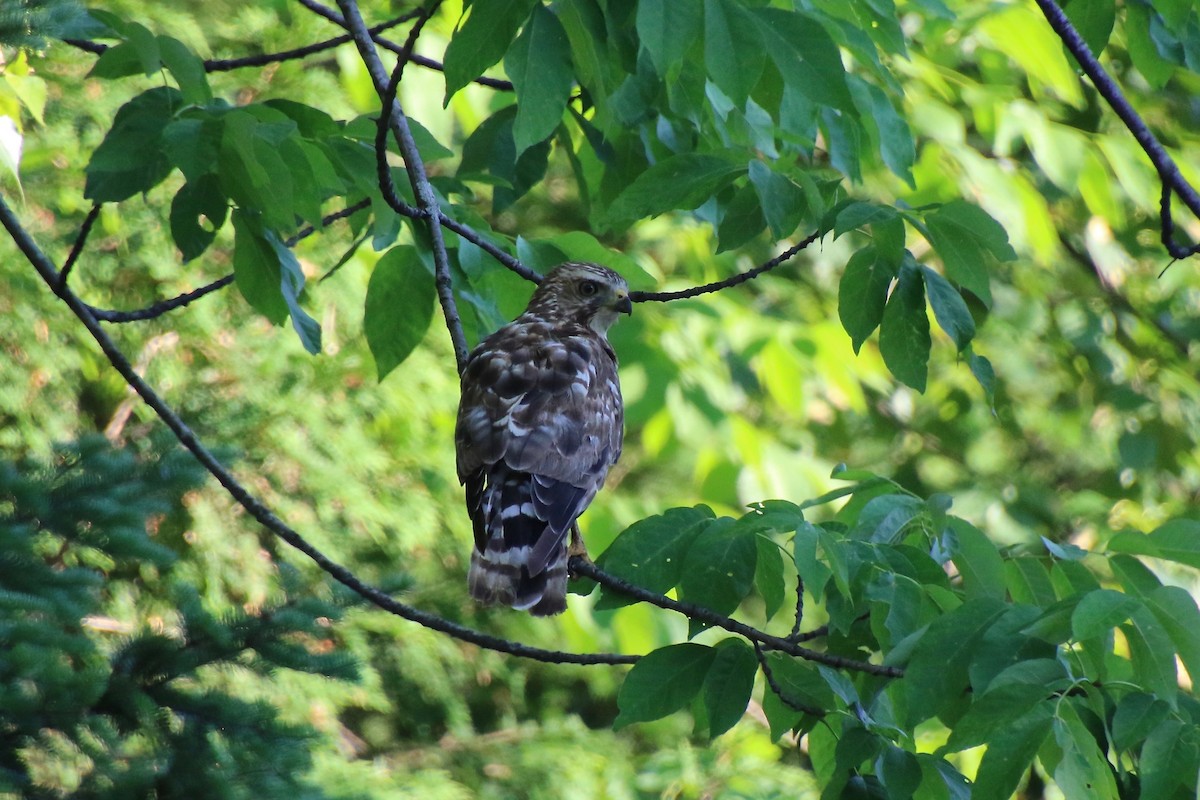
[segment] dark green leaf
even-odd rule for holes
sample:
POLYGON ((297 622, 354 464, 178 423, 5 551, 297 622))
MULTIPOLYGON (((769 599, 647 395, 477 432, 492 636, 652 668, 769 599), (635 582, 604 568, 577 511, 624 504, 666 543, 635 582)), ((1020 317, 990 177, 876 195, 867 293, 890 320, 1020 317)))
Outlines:
POLYGON ((764 230, 766 223, 757 190, 753 184, 747 183, 737 190, 722 217, 717 231, 719 242, 717 252, 724 252, 740 248, 764 230))
POLYGON ((989 257, 1003 262, 1017 258, 1003 227, 978 206, 960 200, 946 204, 927 216, 925 221, 931 236, 933 245, 943 260, 947 276, 974 294, 986 305, 992 304, 986 265, 989 257))
POLYGON ((1194 598, 1188 591, 1176 586, 1163 586, 1152 591, 1144 597, 1145 604, 1166 631, 1190 676, 1200 675, 1200 611, 1194 598))
POLYGON ((1093 54, 1099 56, 1107 45, 1115 23, 1116 11, 1115 0, 1072 0, 1063 7, 1066 15, 1081 35, 1093 54))
POLYGON ((299 262, 290 248, 286 247, 274 232, 266 231, 264 236, 275 252, 281 268, 281 290, 289 312, 294 328, 306 350, 311 354, 319 354, 321 350, 321 333, 319 324, 300 306, 300 298, 305 282, 305 277, 299 262))
POLYGON ((1152 89, 1161 89, 1175 72, 1175 64, 1161 55, 1150 35, 1153 12, 1145 3, 1130 3, 1125 8, 1126 17, 1124 27, 1126 33, 1129 54, 1133 64, 1146 80, 1152 89))
POLYGON ((838 47, 817 18, 802 12, 773 8, 757 8, 752 12, 757 19, 762 40, 755 46, 762 48, 763 44, 787 84, 816 104, 833 107, 847 114, 857 114, 847 83, 845 70, 838 47))
POLYGON ((995 731, 981 760, 974 785, 972 800, 1010 800, 1020 781, 1024 776, 1051 728, 1053 703, 1045 702, 1024 717, 1002 729, 995 731))
POLYGON ((882 89, 856 77, 856 86, 862 87, 861 92, 856 91, 854 95, 865 94, 861 109, 864 120, 869 120, 878 131, 880 151, 886 166, 911 187, 915 188, 912 170, 916 155, 912 133, 907 122, 897 111, 882 89))
POLYGON ((191 104, 202 105, 212 99, 212 93, 208 83, 204 65, 201 59, 181 42, 171 37, 159 35, 157 41, 163 64, 171 73, 178 84, 185 101, 191 104))
POLYGON ((1062 751, 1062 758, 1054 772, 1055 781, 1066 797, 1093 798, 1097 800, 1118 800, 1118 795, 1116 783, 1110 766, 1103 752, 1099 749, 1096 740, 1080 718, 1071 701, 1058 704, 1056 718, 1053 725, 1056 740, 1062 751))
POLYGON ((968 600, 984 597, 1003 600, 1006 592, 1004 569, 1004 563, 995 545, 979 530, 964 520, 952 517, 949 521, 950 528, 954 532, 957 545, 952 559, 962 577, 965 596, 968 600))
POLYGON ((436 293, 432 274, 413 247, 397 246, 386 252, 374 267, 367 289, 363 326, 368 345, 375 360, 380 381, 408 357, 426 334, 432 319, 436 293))
POLYGON ((756 534, 734 525, 732 519, 722 518, 710 522, 698 533, 687 552, 679 587, 680 599, 703 606, 721 614, 730 614, 750 592, 753 586, 757 556, 756 534))
POLYGON ((955 723, 947 742, 939 752, 956 752, 989 743, 997 732, 1015 723, 1038 706, 1051 701, 1049 690, 1042 684, 1018 682, 1007 682, 991 688, 973 701, 965 714, 955 723))
POLYGON ((206 175, 217 172, 219 166, 222 125, 220 119, 206 118, 181 118, 170 122, 162 131, 163 149, 172 164, 180 170, 188 181, 197 181, 206 175))
POLYGON ((648 52, 655 67, 661 77, 667 78, 672 70, 683 58, 687 52, 699 39, 703 30, 703 7, 697 2, 680 3, 673 0, 640 0, 637 7, 636 27, 641 46, 648 52))
POLYGON ((1071 622, 1074 639, 1082 640, 1105 635, 1115 627, 1126 621, 1135 610, 1142 606, 1137 599, 1113 590, 1100 589, 1084 595, 1072 613, 1071 622))
POLYGON ((738 107, 742 107, 761 74, 766 57, 755 19, 738 0, 704 0, 704 48, 706 69, 710 78, 738 107))
POLYGON ((757 659, 753 649, 741 639, 730 638, 721 641, 715 648, 715 655, 704 681, 703 698, 708 718, 710 737, 716 738, 734 726, 743 716, 749 703, 758 667, 757 659))
MULTIPOLYGON (((683 573, 684 560, 693 540, 712 518, 712 512, 705 505, 692 508, 676 508, 636 522, 620 534, 597 560, 597 565, 606 571, 653 592, 664 593, 677 585, 683 573)), ((629 604, 629 600, 622 595, 606 593, 598 603, 597 608, 609 608, 629 604)))
POLYGON ((499 61, 508 49, 518 30, 528 17, 537 0, 475 0, 470 8, 469 15, 456 31, 446 49, 444 59, 444 72, 446 83, 445 106, 454 94, 499 61))
POLYGON ((573 75, 568 38, 557 17, 544 6, 537 2, 526 25, 505 56, 505 70, 514 85, 518 100, 517 112, 513 125, 513 135, 517 157, 534 144, 547 139, 560 124, 573 83, 573 75))
POLYGON ((1112 734, 1113 746, 1119 750, 1128 750, 1145 739, 1167 716, 1170 711, 1170 705, 1159 697, 1143 692, 1134 692, 1123 697, 1117 705, 1112 722, 1112 734))
POLYGON ((924 293, 920 271, 907 265, 901 268, 898 282, 886 304, 880 326, 880 351, 885 363, 895 376, 910 387, 923 392, 926 386, 928 361, 931 343, 924 293))
POLYGON ((880 258, 874 246, 867 246, 850 257, 839 285, 838 312, 843 327, 851 337, 854 350, 857 354, 862 345, 882 321, 889 287, 896 274, 896 269, 888 260, 880 258))
POLYGON ((282 277, 279 259, 272 245, 266 240, 260 221, 250 212, 240 209, 234 209, 232 218, 235 234, 233 263, 236 283, 241 293, 252 306, 274 324, 281 324, 288 316, 288 306, 282 294, 282 277))
POLYGON ((763 600, 765 617, 770 621, 782 606, 785 598, 784 571, 784 563, 780 548, 767 536, 759 534, 756 538, 757 556, 754 581, 756 589, 763 600))
POLYGON ((1108 557, 1114 575, 1120 582, 1126 592, 1144 597, 1162 585, 1156 575, 1139 560, 1131 556, 1118 554, 1108 557))
POLYGON ((1134 673, 1142 684, 1173 705, 1178 691, 1178 683, 1174 645, 1166 630, 1151 611, 1143 607, 1135 610, 1132 614, 1129 622, 1121 626, 1129 647, 1134 673))
POLYGON ((968 363, 972 374, 983 390, 989 405, 994 406, 996 383, 995 373, 990 361, 985 357, 970 350, 968 357, 968 363))
MULTIPOLYGON (((606 116, 607 99, 613 92, 619 82, 611 73, 608 58, 608 37, 604 13, 597 4, 597 0, 559 0, 555 4, 555 9, 569 39, 577 78, 583 87, 587 89, 592 101, 600 112, 599 116, 606 116)), ((583 120, 580 114, 576 120, 583 120)))
POLYGON ((526 193, 545 173, 550 142, 544 141, 530 147, 517 157, 512 128, 517 111, 516 106, 509 106, 499 111, 479 126, 463 145, 463 152, 457 176, 464 180, 479 179, 478 173, 486 172, 499 179, 493 193, 493 211, 497 213, 510 205, 526 193))
POLYGON ((946 707, 958 701, 967 684, 967 669, 977 643, 987 629, 1004 612, 1005 604, 990 598, 980 598, 968 602, 935 620, 918 643, 912 659, 907 668, 903 681, 908 693, 909 724, 915 724, 938 714, 946 707))
POLYGON ((794 540, 793 553, 797 570, 808 592, 818 598, 823 595, 826 584, 832 575, 831 569, 818 557, 818 548, 821 542, 822 530, 811 523, 804 521, 799 524, 794 540))
POLYGON ((133 98, 116 112, 111 129, 92 155, 86 170, 85 197, 94 202, 118 202, 148 190, 159 184, 171 172, 171 165, 164 151, 163 130, 182 103, 182 95, 173 88, 162 87, 149 90, 133 98))
POLYGON ((875 765, 876 772, 885 788, 889 800, 909 800, 922 782, 922 770, 921 765, 914 754, 893 745, 888 745, 877 759, 875 765))
POLYGON ((1189 795, 1194 794, 1197 756, 1195 740, 1196 731, 1194 726, 1186 726, 1177 719, 1167 719, 1150 733, 1142 747, 1139 760, 1140 798, 1172 798, 1181 784, 1186 787, 1189 795))
POLYGON ((728 156, 697 153, 685 153, 669 157, 652 166, 636 178, 613 202, 608 211, 608 217, 615 224, 625 223, 647 216, 654 216, 673 209, 694 209, 745 171, 745 167, 728 156))
POLYGON ((177 192, 171 206, 169 221, 173 238, 182 255, 183 261, 187 262, 199 255, 209 246, 224 223, 228 213, 228 202, 220 188, 216 175, 208 174, 195 181, 189 181, 177 192))
POLYGON ((853 201, 846 204, 837 211, 833 227, 835 238, 839 238, 847 232, 859 229, 869 224, 876 225, 898 219, 898 213, 891 207, 862 201, 853 201))
POLYGON ((1166 559, 1200 569, 1200 521, 1183 518, 1168 521, 1149 534, 1130 532, 1119 533, 1109 541, 1108 550, 1112 552, 1129 553, 1166 559))
POLYGON ((617 702, 619 713, 613 725, 615 731, 633 723, 651 721, 664 717, 687 706, 700 691, 716 653, 715 649, 692 643, 683 643, 655 650, 642 657, 628 673, 618 693, 617 702))
POLYGON ((294 123, 263 123, 254 115, 245 110, 236 110, 226 115, 222 136, 219 165, 222 189, 244 209, 252 209, 262 214, 265 225, 276 230, 286 230, 294 227, 293 194, 294 185, 290 169, 280 154, 279 144, 294 127, 294 123))
POLYGON ((779 697, 772 688, 768 687, 763 696, 763 708, 770 725, 772 738, 776 739, 799 724, 804 714, 788 704, 799 705, 817 710, 832 710, 836 704, 836 699, 828 684, 815 669, 802 661, 781 653, 773 652, 767 654, 767 661, 775 686, 782 692, 785 699, 779 697))
POLYGON ((930 306, 939 325, 951 338, 960 352, 966 348, 974 336, 976 331, 974 321, 966 304, 959 292, 942 276, 925 265, 920 265, 930 306))
POLYGON ((131 42, 122 42, 109 48, 101 54, 87 76, 92 78, 115 79, 134 75, 145 74, 145 70, 141 55, 136 47, 131 42))
POLYGON ((776 173, 756 158, 750 162, 748 171, 750 181, 758 194, 761 210, 771 228, 772 234, 777 239, 789 236, 797 227, 806 209, 807 201, 803 190, 782 175, 776 173))

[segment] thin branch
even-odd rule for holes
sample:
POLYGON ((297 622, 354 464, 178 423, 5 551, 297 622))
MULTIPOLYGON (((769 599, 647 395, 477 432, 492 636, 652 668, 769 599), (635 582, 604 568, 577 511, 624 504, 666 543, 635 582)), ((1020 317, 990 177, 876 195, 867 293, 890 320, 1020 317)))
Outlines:
MULTIPOLYGON (((226 287, 234 282, 235 277, 232 272, 197 289, 153 304, 145 308, 126 311, 104 309, 89 305, 90 312, 99 320, 111 323, 124 323, 154 319, 176 309, 184 307, 205 296, 226 287)), ((322 227, 336 221, 349 216, 369 206, 371 200, 366 199, 322 218, 322 227)), ((317 229, 310 225, 303 228, 283 243, 288 247, 293 247, 300 241, 314 233, 317 229)))
POLYGON ((59 286, 66 286, 71 271, 82 252, 87 239, 100 211, 101 205, 97 202, 90 209, 82 224, 67 258, 58 276, 59 286))
POLYGON ((664 302, 695 297, 703 294, 715 292, 736 286, 758 277, 784 263, 821 237, 821 231, 815 231, 806 238, 774 258, 759 266, 729 278, 684 290, 663 292, 631 292, 630 297, 633 302, 664 302))
POLYGON ((524 645, 478 631, 400 602, 378 589, 364 583, 345 567, 333 561, 280 519, 264 504, 248 491, 200 441, 172 408, 141 378, 86 304, 67 287, 58 285, 58 270, 32 239, 5 201, 0 196, 0 222, 52 292, 66 304, 93 337, 108 360, 126 382, 158 416, 184 446, 245 510, 273 534, 305 555, 327 574, 379 608, 428 628, 480 647, 524 658, 552 663, 595 664, 629 664, 637 661, 637 656, 614 654, 580 654, 548 650, 524 645))
POLYGON ((766 655, 761 645, 757 642, 753 642, 755 653, 769 688, 784 704, 796 711, 820 718, 828 713, 823 709, 808 705, 788 696, 777 682, 772 670, 767 660, 766 655))
POLYGON ((635 585, 601 570, 593 562, 574 556, 569 562, 569 568, 573 574, 587 577, 608 588, 619 593, 683 615, 690 619, 723 629, 741 636, 752 642, 807 660, 841 669, 847 669, 884 677, 901 677, 904 670, 891 666, 874 664, 805 648, 787 639, 772 635, 696 604, 678 601, 635 585))
POLYGON ((430 183, 421 157, 412 135, 406 116, 390 82, 355 0, 337 0, 345 22, 381 100, 393 95, 390 103, 385 102, 383 108, 406 165, 408 176, 421 213, 428 220, 434 263, 435 283, 438 297, 452 342, 459 373, 465 366, 468 354, 466 340, 453 292, 450 263, 442 233, 440 205, 435 191, 430 183))
POLYGON ((798 641, 801 634, 800 629, 802 622, 804 607, 804 582, 802 576, 797 575, 796 595, 794 623, 787 639, 794 642, 798 641))
MULTIPOLYGON (((351 37, 347 34, 302 47, 271 53, 228 59, 207 59, 202 62, 206 72, 219 72, 251 67, 259 67, 274 63, 297 59, 335 48, 351 41, 351 37)), ((89 40, 68 38, 61 41, 86 52, 100 55, 109 49, 110 45, 89 40)), ((385 31, 417 16, 420 12, 418 10, 409 12, 374 26, 370 30, 373 37, 385 31)))
POLYGON ((1178 260, 1200 252, 1200 246, 1184 247, 1175 243, 1173 237, 1174 225, 1170 216, 1170 196, 1176 192, 1193 214, 1200 218, 1200 195, 1183 177, 1176 164, 1128 101, 1117 84, 1106 71, 1055 0, 1035 0, 1052 28, 1075 58, 1098 91, 1132 134, 1155 167, 1164 185, 1161 207, 1162 219, 1162 241, 1169 253, 1178 260))
MULTIPOLYGON (((313 0, 298 0, 304 7, 342 28, 346 27, 343 18, 331 8, 313 0)), ((501 91, 514 91, 514 85, 509 81, 482 76, 474 79, 474 83, 501 91)), ((435 71, 444 72, 444 65, 438 61, 416 54, 412 54, 409 60, 418 65, 435 71)), ((403 50, 403 46, 381 36, 372 35, 372 39, 381 47, 399 55, 403 50)))

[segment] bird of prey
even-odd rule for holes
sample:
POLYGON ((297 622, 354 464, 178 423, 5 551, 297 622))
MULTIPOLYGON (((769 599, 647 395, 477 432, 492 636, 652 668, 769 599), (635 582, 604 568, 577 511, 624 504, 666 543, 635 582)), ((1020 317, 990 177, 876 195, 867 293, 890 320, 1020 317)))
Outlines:
POLYGON ((568 535, 570 531, 570 555, 586 555, 576 521, 600 489, 622 450, 623 410, 615 353, 607 339, 607 331, 622 313, 630 314, 632 306, 626 281, 616 272, 596 264, 569 262, 552 269, 537 287, 524 313, 486 338, 470 354, 461 377, 461 398, 456 427, 457 468, 475 535, 468 580, 471 597, 482 603, 507 605, 539 616, 561 613, 566 606, 568 535))

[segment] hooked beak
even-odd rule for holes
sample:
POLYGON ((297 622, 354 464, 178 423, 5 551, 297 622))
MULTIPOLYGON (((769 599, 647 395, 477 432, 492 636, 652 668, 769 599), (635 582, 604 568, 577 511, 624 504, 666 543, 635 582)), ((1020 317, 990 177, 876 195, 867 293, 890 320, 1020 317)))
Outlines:
POLYGON ((618 299, 614 307, 617 311, 631 316, 633 308, 632 302, 627 292, 620 292, 618 295, 618 299))

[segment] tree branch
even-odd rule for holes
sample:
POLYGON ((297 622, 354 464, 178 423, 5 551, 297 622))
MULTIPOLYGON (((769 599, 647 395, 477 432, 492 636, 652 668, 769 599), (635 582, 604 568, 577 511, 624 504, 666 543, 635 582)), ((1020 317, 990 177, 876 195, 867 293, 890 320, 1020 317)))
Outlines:
POLYGON ((755 654, 769 688, 784 704, 796 711, 820 718, 825 716, 827 712, 822 709, 808 705, 788 696, 777 682, 772 670, 767 660, 766 655, 761 645, 757 642, 753 642, 755 654))
POLYGON ((71 271, 81 253, 92 228, 98 216, 101 206, 97 203, 92 206, 80 228, 71 250, 58 276, 58 282, 60 286, 66 286, 71 271))
MULTIPOLYGON (((428 220, 434 261, 435 281, 438 297, 452 342, 459 373, 465 368, 468 352, 466 341, 453 292, 450 263, 442 233, 440 205, 435 191, 430 183, 421 157, 399 100, 395 96, 395 88, 390 82, 355 0, 338 0, 348 31, 353 38, 378 94, 383 102, 383 113, 388 116, 390 126, 406 165, 408 174, 421 214, 428 220)), ((402 56, 397 69, 403 69, 404 60, 402 56)))
POLYGON ((701 606, 672 599, 635 585, 603 571, 593 563, 580 557, 572 557, 569 562, 569 568, 573 574, 587 577, 616 592, 653 605, 682 614, 690 619, 723 629, 741 636, 751 642, 807 660, 842 669, 847 669, 884 677, 901 677, 904 670, 891 666, 874 664, 805 648, 790 640, 772 635, 701 606))
POLYGON ((378 589, 364 583, 345 567, 329 558, 276 516, 270 509, 247 490, 201 442, 169 405, 141 378, 86 304, 67 287, 58 285, 58 270, 32 239, 5 201, 0 196, 0 222, 52 292, 66 304, 93 337, 108 360, 126 382, 158 416, 180 442, 248 513, 269 531, 306 556, 327 574, 379 608, 426 627, 480 647, 534 660, 552 663, 595 664, 630 664, 637 660, 637 656, 614 654, 579 654, 536 648, 486 634, 400 602, 378 589))
POLYGON ((1075 58, 1098 91, 1132 134, 1155 167, 1164 185, 1161 207, 1162 242, 1172 257, 1183 259, 1200 251, 1200 246, 1183 247, 1174 241, 1174 226, 1170 212, 1171 193, 1177 193, 1193 214, 1200 218, 1200 195, 1183 177, 1176 164, 1128 101, 1117 84, 1103 67, 1055 0, 1035 0, 1052 28, 1075 58))
POLYGON ((821 231, 815 231, 806 238, 774 258, 759 266, 724 280, 710 283, 684 290, 663 292, 630 292, 630 299, 634 302, 664 302, 695 297, 703 294, 715 292, 736 286, 758 277, 791 259, 796 254, 810 245, 821 237, 821 231))
MULTIPOLYGON (((154 319, 176 309, 181 308, 209 294, 226 287, 234 282, 235 277, 232 272, 195 290, 153 304, 145 308, 126 311, 104 309, 88 305, 90 312, 99 320, 112 323, 124 323, 154 319)), ((369 206, 371 200, 366 199, 322 218, 322 226, 349 216, 369 206)), ((314 233, 317 229, 310 225, 303 228, 283 243, 288 247, 293 247, 300 241, 314 233)), ((64 265, 64 273, 69 269, 64 265)), ((77 255, 73 249, 72 255, 77 255)), ((65 275, 61 280, 65 281, 65 275)))

